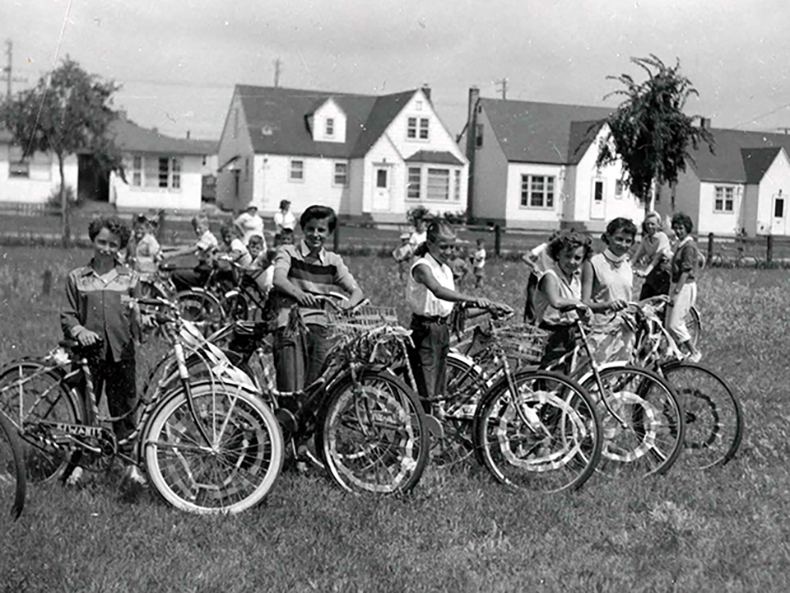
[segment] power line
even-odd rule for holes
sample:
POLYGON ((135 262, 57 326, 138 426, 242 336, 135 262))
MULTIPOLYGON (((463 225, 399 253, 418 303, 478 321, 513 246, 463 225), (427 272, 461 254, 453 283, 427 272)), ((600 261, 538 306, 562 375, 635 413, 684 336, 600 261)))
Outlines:
POLYGON ((775 109, 749 119, 734 126, 736 129, 748 123, 754 122, 758 120, 778 112, 789 107, 790 107, 790 102, 775 109))

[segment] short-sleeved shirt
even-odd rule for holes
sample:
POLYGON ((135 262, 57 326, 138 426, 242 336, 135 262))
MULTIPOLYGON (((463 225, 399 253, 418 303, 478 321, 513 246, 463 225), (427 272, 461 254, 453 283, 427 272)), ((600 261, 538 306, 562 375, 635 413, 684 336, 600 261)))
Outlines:
POLYGON ((668 261, 672 256, 672 251, 670 241, 667 235, 662 231, 658 231, 651 237, 645 234, 642 239, 643 245, 642 249, 646 258, 650 261, 654 257, 656 253, 661 253, 668 261))
POLYGON ((414 247, 416 247, 427 240, 427 231, 419 232, 415 231, 410 235, 409 243, 414 247))
MULTIPOLYGON (((283 270, 287 275, 289 281, 305 293, 319 296, 340 290, 348 294, 359 288, 340 255, 322 249, 316 254, 312 254, 305 242, 301 240, 298 245, 285 245, 278 248, 273 264, 274 271, 283 270)), ((277 291, 275 304, 278 310, 278 328, 287 325, 290 309, 296 302, 294 298, 277 291)), ((323 309, 315 309, 307 307, 300 307, 307 324, 326 325, 328 321, 323 309)))
POLYGON ((219 246, 218 240, 210 230, 206 230, 200 237, 196 243, 198 259, 203 262, 209 260, 212 254, 219 246))
POLYGON ((238 238, 234 238, 229 245, 229 250, 231 254, 235 254, 236 258, 234 261, 241 266, 246 267, 251 266, 252 258, 245 244, 238 238))
POLYGON ((234 226, 241 230, 243 234, 241 240, 246 246, 249 242, 249 239, 254 235, 258 235, 264 238, 264 249, 266 248, 264 230, 264 220, 256 214, 251 214, 247 212, 244 212, 234 220, 234 226))
POLYGON ((485 266, 486 258, 486 250, 483 248, 476 250, 473 257, 473 267, 476 269, 481 269, 485 266))
MULTIPOLYGON (((633 272, 631 264, 627 257, 619 261, 608 257, 606 251, 595 255, 589 260, 593 271, 592 300, 597 303, 606 303, 618 300, 631 301, 633 285, 633 272)), ((607 320, 613 316, 609 312, 596 314, 596 320, 601 321, 607 320)))
MULTIPOLYGON (((546 323, 554 325, 566 324, 570 323, 571 319, 570 312, 562 312, 552 307, 544 293, 540 290, 535 292, 535 315, 537 324, 546 323)), ((570 299, 581 300, 582 293, 581 278, 581 271, 579 270, 573 275, 569 283, 564 274, 553 265, 544 271, 544 276, 551 274, 556 278, 559 289, 559 296, 566 299, 570 299)))
POLYGON ((284 229, 294 230, 296 226, 296 219, 294 215, 290 210, 284 213, 280 210, 274 214, 273 220, 276 232, 280 232, 284 229))
POLYGON ((688 236, 676 246, 676 252, 672 259, 671 272, 671 279, 673 283, 677 283, 684 272, 688 272, 687 279, 688 282, 695 281, 700 265, 700 255, 692 237, 688 236))
POLYGON ((66 303, 61 313, 61 323, 64 335, 75 340, 80 330, 85 329, 95 332, 102 338, 101 349, 102 359, 110 358, 115 361, 134 359, 134 343, 132 337, 132 324, 133 316, 129 300, 137 291, 139 277, 137 273, 125 266, 119 264, 108 274, 103 277, 97 274, 91 264, 72 271, 68 276, 66 284, 66 303))
POLYGON ((447 317, 452 313, 454 302, 441 300, 437 297, 423 284, 414 279, 414 270, 419 265, 427 265, 438 283, 442 286, 451 290, 455 289, 453 274, 451 268, 445 264, 440 263, 428 252, 426 255, 416 260, 411 266, 406 289, 406 299, 412 313, 418 315, 436 317, 447 317))

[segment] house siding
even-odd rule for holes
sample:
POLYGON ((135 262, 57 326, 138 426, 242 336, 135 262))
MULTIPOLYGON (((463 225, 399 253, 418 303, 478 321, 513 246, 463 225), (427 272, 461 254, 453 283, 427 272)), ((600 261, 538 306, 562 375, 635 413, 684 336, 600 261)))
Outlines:
POLYGON ((564 186, 564 166, 558 165, 545 165, 529 163, 510 163, 507 173, 506 209, 505 214, 507 226, 519 228, 550 229, 558 228, 562 214, 564 186), (522 175, 554 176, 554 190, 553 207, 547 208, 521 207, 521 179, 522 175))
MULTIPOLYGON (((180 156, 181 163, 180 180, 180 189, 139 186, 134 186, 124 181, 115 173, 110 173, 110 182, 109 201, 114 204, 120 210, 168 209, 186 211, 199 211, 201 206, 203 156, 180 156)), ((127 181, 131 183, 132 167, 132 155, 125 155, 124 164, 127 174, 127 181)), ((152 158, 157 159, 161 156, 173 157, 169 155, 145 155, 145 158, 152 158)))
POLYGON ((673 205, 672 190, 669 186, 662 186, 660 193, 660 198, 655 205, 655 209, 662 217, 665 222, 666 230, 669 230, 669 220, 674 212, 680 211, 691 217, 695 229, 699 230, 700 222, 699 207, 700 201, 701 183, 693 168, 689 166, 684 173, 679 175, 674 192, 675 196, 673 205))
MULTIPOLYGON (((255 184, 255 176, 254 155, 251 141, 246 123, 246 119, 240 98, 234 94, 223 129, 218 148, 218 158, 219 166, 224 166, 234 155, 240 157, 235 163, 235 167, 239 168, 239 195, 235 196, 235 188, 234 173, 232 168, 226 167, 217 174, 216 195, 217 203, 226 209, 239 210, 253 201, 253 188, 255 184), (250 158, 250 167, 249 178, 245 180, 244 172, 245 158, 250 158), (238 108, 238 129, 236 130, 235 112, 238 108)), ((263 203, 256 203, 259 209, 263 209, 263 203)))
POLYGON ((745 192, 745 184, 739 183, 715 182, 701 182, 698 193, 699 199, 697 209, 687 211, 681 207, 676 208, 691 215, 696 231, 703 236, 712 232, 718 235, 734 235, 742 226, 741 222, 742 218, 740 208, 745 192), (714 212, 716 186, 734 187, 734 199, 733 212, 714 212), (690 212, 697 212, 696 221, 690 212))
POLYGON ((476 148, 475 159, 473 206, 475 217, 480 220, 504 224, 506 219, 507 187, 507 177, 508 163, 494 132, 486 112, 482 110, 477 117, 477 123, 482 124, 483 144, 481 148, 476 148))
MULTIPOLYGON (((43 204, 47 202, 50 196, 60 188, 60 176, 57 158, 54 154, 48 156, 42 153, 35 155, 29 167, 30 177, 10 177, 10 145, 2 143, 0 147, 0 202, 15 203, 43 204)), ((64 172, 66 187, 72 187, 76 196, 78 189, 78 156, 69 154, 64 161, 64 172)))
POLYGON ((790 163, 784 149, 777 154, 774 161, 765 173, 759 185, 756 219, 753 233, 750 228, 746 230, 749 234, 770 234, 784 236, 790 235, 790 225, 788 221, 788 207, 790 207, 790 163), (780 193, 784 200, 784 215, 782 219, 774 219, 774 200, 780 193))

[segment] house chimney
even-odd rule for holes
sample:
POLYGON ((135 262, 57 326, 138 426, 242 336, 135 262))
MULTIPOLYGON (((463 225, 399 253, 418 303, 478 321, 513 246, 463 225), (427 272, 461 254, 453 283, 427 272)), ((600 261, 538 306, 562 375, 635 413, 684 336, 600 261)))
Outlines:
POLYGON ((711 118, 704 118, 704 117, 700 119, 700 127, 707 130, 711 129, 711 118))
POLYGON ((423 93, 426 97, 429 102, 431 102, 431 88, 429 84, 424 82, 421 88, 421 89, 423 93))
POLYGON ((190 130, 187 130, 186 133, 186 139, 190 140, 190 130))
POLYGON ((474 219, 474 184, 477 122, 477 108, 479 101, 479 87, 473 86, 469 88, 468 101, 468 115, 466 127, 466 155, 469 165, 468 176, 467 199, 467 213, 470 220, 474 219))

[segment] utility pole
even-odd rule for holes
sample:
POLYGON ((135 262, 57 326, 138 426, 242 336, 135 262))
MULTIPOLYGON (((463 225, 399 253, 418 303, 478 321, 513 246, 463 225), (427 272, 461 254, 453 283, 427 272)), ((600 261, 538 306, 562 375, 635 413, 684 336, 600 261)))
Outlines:
POLYGON ((13 77, 13 43, 10 39, 6 41, 6 46, 7 66, 2 69, 4 76, 1 80, 5 80, 7 84, 7 99, 11 100, 12 92, 12 82, 26 82, 26 78, 13 77))
POLYGON ((507 99, 508 82, 509 82, 507 77, 503 78, 503 79, 495 81, 495 85, 499 88, 498 89, 501 93, 503 101, 507 99))
POLYGON ((278 57, 274 62, 275 69, 274 74, 274 88, 279 87, 279 82, 281 70, 281 61, 278 57))

